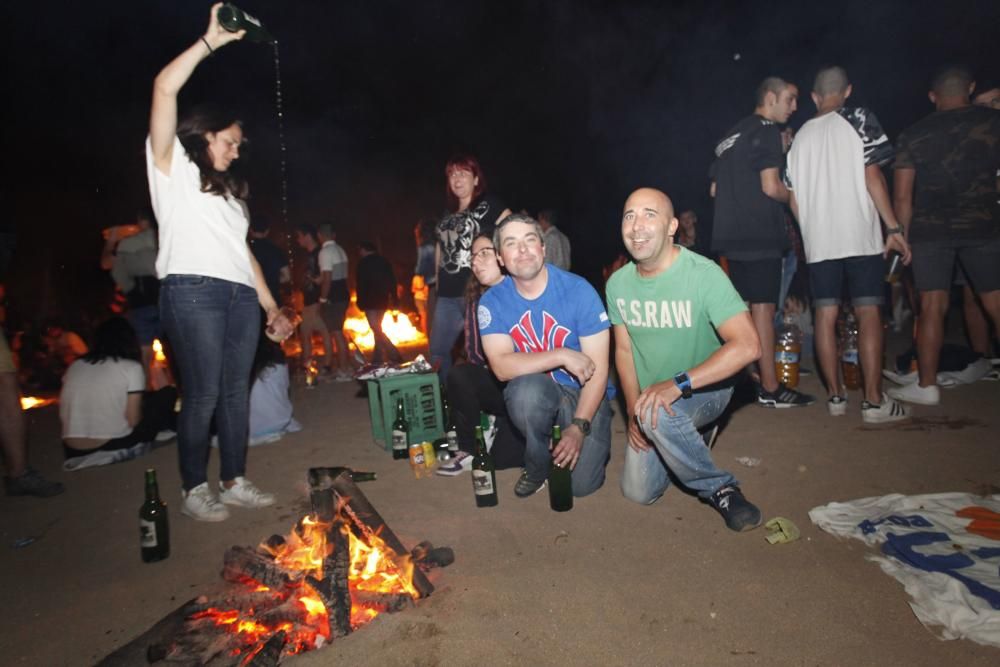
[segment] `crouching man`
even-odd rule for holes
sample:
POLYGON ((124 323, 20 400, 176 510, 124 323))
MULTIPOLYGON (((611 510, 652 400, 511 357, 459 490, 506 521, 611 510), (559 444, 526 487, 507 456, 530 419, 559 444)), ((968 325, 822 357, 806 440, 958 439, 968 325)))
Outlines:
POLYGON ((552 463, 572 469, 572 490, 576 497, 591 494, 603 485, 610 448, 611 409, 609 405, 614 389, 608 384, 609 322, 599 295, 584 279, 546 263, 542 228, 532 217, 516 214, 504 219, 494 232, 494 244, 510 277, 485 292, 476 311, 484 349, 491 368, 499 380, 508 382, 503 395, 510 420, 526 438, 525 468, 515 486, 517 497, 528 497, 543 488, 552 463), (550 451, 551 428, 557 424, 563 429, 560 444, 550 451))
POLYGON ((626 201, 621 225, 624 244, 634 261, 615 272, 607 283, 608 308, 614 329, 615 359, 629 416, 628 441, 622 482, 623 495, 636 502, 650 504, 660 498, 670 482, 668 471, 722 515, 730 529, 737 531, 753 529, 762 523, 759 509, 745 499, 733 475, 714 466, 709 447, 698 430, 715 423, 731 400, 734 375, 761 355, 759 339, 744 302, 721 269, 711 261, 672 242, 678 226, 670 199, 659 190, 645 188, 635 191, 626 201))

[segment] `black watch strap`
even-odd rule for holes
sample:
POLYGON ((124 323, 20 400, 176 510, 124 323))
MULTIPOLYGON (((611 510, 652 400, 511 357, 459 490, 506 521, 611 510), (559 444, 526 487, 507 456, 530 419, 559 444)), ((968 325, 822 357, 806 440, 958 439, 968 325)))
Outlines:
POLYGON ((591 421, 581 418, 573 418, 571 422, 572 424, 577 426, 585 436, 589 435, 591 431, 591 421))

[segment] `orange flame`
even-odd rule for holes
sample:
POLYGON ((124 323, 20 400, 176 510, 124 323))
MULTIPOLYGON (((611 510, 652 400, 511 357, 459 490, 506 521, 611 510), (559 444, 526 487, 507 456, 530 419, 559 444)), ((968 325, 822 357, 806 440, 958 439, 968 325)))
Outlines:
MULTIPOLYGON (((415 599, 420 596, 412 583, 413 566, 408 555, 396 558, 391 550, 376 533, 366 532, 367 543, 342 526, 348 537, 350 557, 348 582, 352 597, 351 627, 356 628, 369 622, 380 613, 379 605, 366 601, 355 600, 357 592, 409 595, 415 599)), ((304 584, 293 595, 294 600, 305 611, 302 624, 284 622, 268 625, 254 618, 254 610, 243 611, 212 608, 194 615, 191 619, 207 619, 239 636, 241 648, 234 650, 234 655, 251 655, 258 645, 280 629, 288 634, 285 653, 294 654, 320 646, 330 638, 329 613, 320 595, 304 584)), ((276 563, 288 571, 321 579, 324 560, 332 548, 325 539, 332 524, 318 520, 314 515, 308 515, 298 522, 281 545, 260 544, 260 548, 274 557, 276 563)), ((253 592, 266 592, 272 589, 253 581, 247 581, 253 592)), ((275 590, 274 596, 285 595, 275 590)))
MULTIPOLYGON (((383 331, 394 345, 422 343, 426 342, 426 336, 413 325, 407 315, 398 311, 387 311, 383 317, 382 324, 383 331)), ((374 335, 364 314, 346 318, 344 326, 349 333, 352 340, 363 350, 370 350, 374 348, 374 335)))
POLYGON ((45 407, 58 401, 56 398, 42 398, 29 396, 27 397, 21 397, 20 402, 22 411, 26 411, 35 408, 45 407))
POLYGON ((154 353, 154 361, 161 363, 166 362, 166 357, 163 351, 163 346, 160 340, 157 338, 152 341, 152 349, 154 353))

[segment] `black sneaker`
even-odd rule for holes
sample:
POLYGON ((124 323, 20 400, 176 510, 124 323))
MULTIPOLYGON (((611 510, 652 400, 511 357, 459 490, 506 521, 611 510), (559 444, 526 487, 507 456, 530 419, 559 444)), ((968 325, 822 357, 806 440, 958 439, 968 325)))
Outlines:
POLYGON ((760 509, 746 500, 738 486, 730 485, 722 488, 713 494, 708 500, 709 504, 720 513, 724 519, 728 528, 738 532, 751 530, 761 525, 762 519, 760 509))
POLYGON ((38 497, 51 497, 63 493, 65 489, 63 484, 46 480, 42 475, 32 468, 28 468, 23 474, 17 477, 4 477, 5 493, 9 496, 17 496, 30 495, 38 497))
POLYGON ((779 384, 777 390, 773 392, 768 392, 762 388, 759 392, 758 397, 758 403, 764 407, 775 408, 781 408, 804 407, 815 403, 815 397, 797 391, 787 387, 783 384, 779 384))
POLYGON ((521 474, 515 485, 514 490, 515 495, 522 498, 528 497, 542 490, 546 484, 546 480, 538 481, 534 481, 529 478, 526 469, 521 474))

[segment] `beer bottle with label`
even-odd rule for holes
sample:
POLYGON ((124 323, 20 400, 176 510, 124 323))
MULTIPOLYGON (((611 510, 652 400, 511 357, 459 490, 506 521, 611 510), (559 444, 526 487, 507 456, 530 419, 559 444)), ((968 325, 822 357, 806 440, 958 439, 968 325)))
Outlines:
POLYGON ((395 420, 392 425, 392 449, 393 459, 407 459, 409 455, 408 451, 410 444, 410 429, 404 413, 404 403, 403 398, 397 398, 396 415, 395 420))
POLYGON ((481 425, 474 428, 477 447, 477 452, 472 461, 472 479, 477 507, 489 507, 498 505, 498 498, 496 490, 495 468, 492 457, 487 451, 481 425))
POLYGON ((263 26, 259 19, 245 12, 231 3, 225 3, 218 10, 216 15, 220 25, 229 32, 238 32, 246 29, 245 39, 255 42, 273 44, 275 40, 263 26))
MULTIPOLYGON (((571 479, 571 470, 567 467, 561 467, 552 460, 548 481, 549 496, 551 509, 559 512, 570 511, 573 507, 573 499, 571 479)), ((554 425, 552 433, 552 450, 554 451, 561 439, 561 429, 560 425, 554 425)))
POLYGON ((453 455, 458 451, 459 447, 458 442, 457 431, 454 418, 447 399, 444 399, 443 404, 446 422, 445 433, 447 440, 448 451, 453 455))
POLYGON ((170 552, 168 519, 166 506, 159 497, 157 480, 155 470, 151 468, 145 471, 145 501, 140 508, 139 512, 141 557, 144 562, 154 562, 162 560, 168 557, 170 552))

